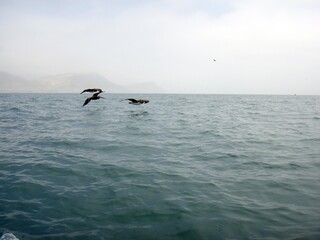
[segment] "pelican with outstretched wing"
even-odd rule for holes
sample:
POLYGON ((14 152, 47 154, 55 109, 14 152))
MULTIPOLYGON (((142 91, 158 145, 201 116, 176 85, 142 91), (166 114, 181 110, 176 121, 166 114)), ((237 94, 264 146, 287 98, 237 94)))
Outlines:
POLYGON ((130 101, 129 104, 139 105, 148 103, 149 101, 150 100, 139 99, 129 98, 124 100, 129 100, 130 101))
POLYGON ((98 95, 103 92, 101 89, 95 88, 93 89, 86 89, 81 93, 86 92, 95 92, 92 96, 87 98, 84 103, 82 107, 86 105, 92 100, 97 100, 101 98, 105 98, 101 96, 98 95))

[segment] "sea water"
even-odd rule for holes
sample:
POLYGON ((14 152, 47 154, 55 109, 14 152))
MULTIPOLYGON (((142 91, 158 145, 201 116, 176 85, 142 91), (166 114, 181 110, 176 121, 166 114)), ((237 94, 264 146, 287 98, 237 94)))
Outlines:
POLYGON ((207 95, 143 94, 104 94, 105 99, 91 102, 82 108, 83 101, 91 94, 0 94, 0 235, 5 234, 22 239, 320 239, 320 96, 207 95), (150 103, 137 106, 122 100, 131 97, 149 99, 150 103))

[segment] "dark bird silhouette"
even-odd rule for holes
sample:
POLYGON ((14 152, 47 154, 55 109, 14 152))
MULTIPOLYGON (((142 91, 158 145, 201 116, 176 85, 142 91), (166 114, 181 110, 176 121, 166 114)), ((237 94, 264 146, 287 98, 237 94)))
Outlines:
MULTIPOLYGON (((86 105, 92 100, 97 100, 101 98, 105 98, 101 96, 98 95, 103 92, 101 89, 96 89, 99 91, 95 93, 90 97, 86 99, 82 107, 86 105)), ((93 89, 87 89, 84 91, 89 92, 93 91, 91 90, 93 89), (85 91, 88 90, 90 91, 85 91)))
POLYGON ((129 100, 130 101, 129 104, 135 104, 136 105, 145 104, 149 102, 149 100, 139 99, 129 98, 124 100, 129 100))
POLYGON ((85 92, 103 92, 101 89, 97 88, 94 88, 90 89, 86 89, 81 92, 81 94, 85 92))

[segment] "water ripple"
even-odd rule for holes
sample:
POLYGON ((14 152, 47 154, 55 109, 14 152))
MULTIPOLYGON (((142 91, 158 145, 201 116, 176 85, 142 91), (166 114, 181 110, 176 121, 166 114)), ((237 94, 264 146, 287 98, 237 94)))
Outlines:
POLYGON ((317 96, 303 96, 296 98, 289 96, 186 95, 146 95, 152 102, 142 106, 134 106, 118 101, 128 96, 113 94, 108 94, 108 105, 101 101, 81 109, 83 98, 77 94, 62 95, 56 94, 43 95, 23 94, 12 97, 0 95, 0 169, 0 229, 3 238, 12 235, 20 239, 316 239, 320 238, 319 170, 320 140, 318 135, 320 131, 318 107, 320 100, 317 96), (61 97, 68 103, 61 107, 61 97))

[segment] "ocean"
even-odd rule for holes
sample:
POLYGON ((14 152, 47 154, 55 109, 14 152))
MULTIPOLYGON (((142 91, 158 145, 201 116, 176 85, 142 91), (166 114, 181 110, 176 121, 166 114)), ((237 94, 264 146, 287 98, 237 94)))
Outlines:
POLYGON ((320 239, 320 96, 228 95, 138 94, 101 94, 106 97, 82 107, 84 101, 90 94, 0 94, 0 236, 4 239, 149 239, 320 239), (150 103, 136 106, 121 100, 130 97, 149 99, 150 103))

